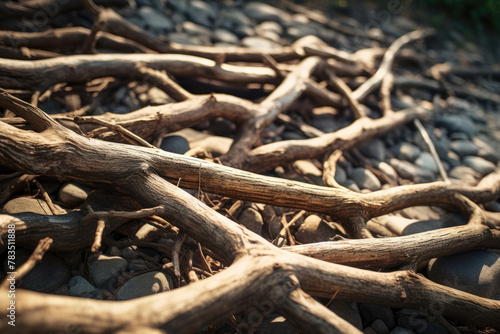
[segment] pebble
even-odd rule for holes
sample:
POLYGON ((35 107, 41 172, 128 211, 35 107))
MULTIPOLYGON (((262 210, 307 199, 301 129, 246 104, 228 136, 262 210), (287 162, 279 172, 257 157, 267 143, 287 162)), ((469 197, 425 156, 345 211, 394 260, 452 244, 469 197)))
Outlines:
POLYGON ((180 24, 180 28, 189 35, 196 36, 203 39, 203 41, 209 44, 212 35, 212 31, 209 29, 205 27, 190 21, 185 21, 180 24))
POLYGON ((89 282, 85 278, 81 276, 75 276, 70 279, 68 283, 69 291, 70 296, 87 298, 102 299, 103 293, 89 282))
POLYGON ((240 11, 236 10, 231 10, 226 9, 222 10, 219 21, 219 27, 226 29, 234 33, 241 38, 242 37, 253 36, 255 33, 251 26, 251 22, 249 18, 245 14, 240 11))
POLYGON ((327 241, 334 237, 338 234, 338 231, 332 228, 322 220, 320 216, 313 214, 308 216, 300 226, 295 234, 295 238, 300 242, 305 244, 308 243, 314 243, 318 242, 327 241))
MULTIPOLYGON (((13 214, 25 212, 30 212, 38 214, 47 215, 53 215, 48 205, 44 200, 28 197, 18 197, 10 200, 4 205, 3 210, 7 213, 13 214)), ((55 207, 59 209, 63 212, 66 212, 60 205, 54 204, 55 207)))
POLYGON ((415 161, 415 165, 429 170, 434 173, 438 173, 438 168, 432 155, 428 152, 422 152, 419 156, 415 161))
POLYGON ((377 319, 372 323, 370 327, 378 334, 388 334, 389 332, 389 330, 385 322, 380 319, 377 319))
POLYGON ((174 100, 168 95, 163 91, 156 87, 153 87, 148 90, 147 95, 147 100, 150 105, 161 105, 174 102, 174 100))
POLYGON ((296 23, 292 24, 294 25, 288 27, 286 32, 289 37, 294 41, 300 38, 310 35, 317 35, 319 31, 312 26, 308 24, 296 23))
POLYGON ((394 148, 394 154, 398 156, 399 158, 403 160, 407 160, 411 162, 414 162, 419 156, 421 152, 421 150, 416 146, 412 144, 407 142, 404 142, 394 148))
POLYGON ((451 178, 457 179, 467 183, 476 183, 478 179, 482 178, 480 174, 471 168, 467 166, 465 166, 461 165, 456 167, 452 168, 448 175, 451 178))
POLYGON ((84 203, 88 196, 93 190, 92 188, 72 182, 70 182, 63 185, 60 189, 58 193, 58 200, 67 206, 72 208, 84 203))
POLYGON ((265 21, 273 21, 281 23, 289 22, 291 20, 291 16, 283 10, 277 8, 261 2, 250 2, 245 5, 244 9, 244 13, 250 18, 260 22, 265 21))
POLYGON ((435 181, 435 174, 429 170, 422 168, 404 160, 399 160, 395 158, 391 158, 389 163, 396 171, 402 178, 410 180, 417 183, 422 183, 435 181))
POLYGON ((433 322, 429 322, 425 319, 429 317, 429 315, 425 314, 423 316, 419 314, 420 313, 416 311, 412 314, 406 315, 401 315, 398 317, 397 324, 400 327, 408 329, 414 331, 415 333, 430 334, 447 334, 448 332, 441 324, 433 322))
POLYGON ((384 161, 386 156, 386 149, 383 141, 379 139, 375 139, 361 145, 360 148, 361 153, 362 153, 367 157, 380 161, 384 161))
POLYGON ((476 136, 476 137, 473 138, 473 142, 479 149, 477 155, 483 158, 496 164, 500 161, 500 151, 496 149, 494 149, 496 148, 485 141, 489 139, 483 139, 476 136))
POLYGON ((89 266, 91 275, 94 282, 99 288, 109 290, 110 292, 114 292, 117 277, 124 273, 127 268, 128 263, 124 258, 116 256, 112 256, 100 255, 97 260, 90 262, 89 266))
POLYGON ((500 255, 489 250, 475 250, 457 254, 451 255, 433 259, 429 262, 427 275, 429 279, 437 283, 441 284, 482 297, 489 298, 500 292, 500 255))
POLYGON ((476 156, 467 156, 463 158, 463 163, 477 172, 482 176, 484 176, 491 173, 495 171, 496 167, 497 166, 493 163, 483 158, 476 156))
POLYGON ((179 12, 184 13, 188 11, 188 2, 185 0, 168 0, 166 3, 167 6, 171 8, 176 12, 179 12))
POLYGON ((168 39, 172 42, 189 45, 203 45, 203 41, 196 36, 192 36, 184 32, 173 32, 168 34, 168 39))
POLYGON ((262 233, 262 228, 264 224, 262 216, 259 211, 256 210, 252 208, 248 208, 244 210, 243 210, 239 217, 238 218, 238 222, 242 225, 259 235, 263 234, 262 233))
MULTIPOLYGON (((271 313, 264 318, 262 322, 258 328, 255 332, 257 334, 300 334, 299 330, 294 327, 286 318, 276 313, 271 313)), ((255 324, 250 323, 249 326, 251 327, 255 324)))
POLYGON ((446 128, 450 133, 457 132, 465 133, 470 139, 475 135, 477 131, 475 125, 470 119, 470 118, 464 115, 443 115, 438 117, 435 122, 436 126, 446 128))
POLYGON ((315 164, 308 160, 297 160, 292 164, 293 168, 300 172, 301 175, 303 175, 314 182, 315 184, 319 185, 323 185, 322 176, 322 171, 317 168, 315 164))
POLYGON ((116 293, 116 300, 128 300, 162 292, 171 290, 174 286, 170 276, 164 274, 164 273, 156 271, 152 271, 133 277, 121 286, 116 293))
POLYGON ((381 183, 375 175, 371 171, 363 167, 359 167, 354 169, 352 173, 352 177, 360 189, 368 189, 372 191, 376 191, 381 189, 381 183))
POLYGON ((389 334, 414 334, 414 332, 412 330, 401 327, 397 326, 399 327, 395 327, 389 334))
POLYGON ((262 210, 262 216, 265 223, 269 225, 269 228, 272 235, 270 236, 275 239, 280 232, 282 228, 281 220, 279 216, 271 205, 265 205, 264 210, 262 210))
POLYGON ((337 165, 336 167, 334 179, 340 184, 343 185, 346 183, 347 179, 347 174, 343 167, 337 165))
POLYGON ((155 242, 161 238, 164 234, 165 233, 156 227, 149 224, 145 224, 136 232, 135 237, 137 240, 151 242, 155 242))
POLYGON ((281 45, 277 43, 267 39, 266 38, 249 36, 250 37, 246 37, 241 40, 241 45, 245 47, 256 49, 270 50, 272 49, 281 48, 281 45))
POLYGON ((255 30, 257 34, 262 36, 265 32, 272 32, 278 35, 280 35, 283 33, 283 29, 281 25, 279 23, 272 21, 266 21, 261 23, 255 27, 255 30))
MULTIPOLYGON (((25 275, 22 279, 20 287, 29 290, 40 292, 53 292, 70 277, 70 270, 67 264, 61 259, 49 251, 44 256, 41 262, 35 265, 35 267, 25 275)), ((17 269, 31 256, 32 252, 33 251, 21 248, 17 248, 15 263, 17 269)), ((8 260, 5 258, 3 268, 5 272, 15 271, 8 267, 8 260)))
POLYGON ((378 319, 382 320, 384 322, 388 329, 392 329, 395 325, 395 321, 393 312, 390 307, 373 304, 359 304, 360 313, 363 320, 363 324, 369 325, 378 319))
POLYGON ((475 155, 478 153, 479 149, 473 142, 469 141, 462 140, 458 140, 456 141, 452 141, 450 145, 450 149, 461 157, 467 156, 470 155, 475 155))
POLYGON ((338 300, 333 300, 328 308, 340 317, 348 322, 358 329, 363 329, 361 316, 359 312, 359 308, 357 303, 348 301, 338 300))
POLYGON ((376 168, 382 172, 387 176, 393 181, 397 184, 399 180, 399 177, 397 173, 393 167, 387 163, 383 161, 382 161, 374 164, 375 168, 376 168))
POLYGON ((359 192, 361 191, 360 189, 354 180, 350 179, 347 179, 342 185, 346 188, 355 192, 359 192))
POLYGON ((206 27, 212 27, 217 19, 217 10, 211 3, 203 1, 195 0, 190 2, 190 5, 188 9, 187 15, 193 22, 197 23, 206 27))
POLYGON ((172 135, 164 138, 163 139, 160 145, 160 148, 166 151, 179 154, 183 154, 190 150, 190 146, 189 143, 184 137, 176 135, 172 135))
POLYGON ((396 235, 400 236, 407 235, 424 232, 441 228, 445 227, 442 221, 436 220, 426 220, 422 221, 417 219, 410 219, 399 216, 391 215, 386 215, 377 218, 376 222, 382 225, 396 235))
POLYGON ((239 42, 238 38, 235 34, 228 30, 221 28, 216 28, 213 34, 213 38, 214 42, 219 43, 235 44, 236 46, 239 42))
POLYGON ((152 31, 157 31, 161 32, 166 31, 170 31, 174 30, 174 25, 172 21, 160 12, 153 8, 146 6, 142 6, 138 11, 139 16, 141 17, 146 24, 147 28, 152 31))

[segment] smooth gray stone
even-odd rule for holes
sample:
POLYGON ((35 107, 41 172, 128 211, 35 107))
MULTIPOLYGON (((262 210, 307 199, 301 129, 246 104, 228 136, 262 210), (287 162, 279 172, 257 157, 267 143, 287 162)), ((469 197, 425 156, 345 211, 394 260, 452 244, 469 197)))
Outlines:
MULTIPOLYGON (((255 333, 256 334, 300 334, 299 330, 294 327, 291 323, 282 316, 276 313, 272 313, 267 315, 262 322, 255 333)), ((258 324, 252 322, 249 318, 248 324, 250 328, 258 324)))
POLYGON ((436 177, 434 173, 429 170, 422 168, 411 163, 407 161, 395 159, 396 158, 391 158, 389 162, 390 164, 402 178, 408 179, 414 182, 418 183, 422 183, 435 181, 436 177))
MULTIPOLYGON (((23 277, 21 282, 20 287, 29 290, 40 292, 51 292, 55 290, 69 278, 71 272, 67 264, 61 259, 49 251, 44 256, 41 262, 40 262, 30 271, 23 277)), ((21 248, 17 248, 16 251, 15 268, 11 268, 7 258, 4 260, 3 269, 6 272, 15 272, 31 255, 33 251, 21 248)))
POLYGON ((180 24, 181 29, 188 34, 194 36, 199 36, 197 37, 204 36, 210 38, 211 38, 212 34, 212 30, 200 25, 190 21, 185 21, 180 24))
POLYGON ((70 279, 68 283, 69 291, 69 296, 88 298, 93 298, 98 299, 102 298, 103 294, 100 290, 95 287, 82 276, 75 276, 70 279))
POLYGON ((126 271, 128 263, 124 258, 116 256, 112 256, 100 255, 97 260, 90 262, 89 266, 93 281, 102 289, 106 289, 110 291, 110 292, 114 292, 116 282, 118 277, 126 271))
POLYGON ((451 178, 457 179, 462 181, 471 183, 475 182, 479 179, 481 178, 481 174, 480 174, 471 168, 467 166, 466 166, 461 165, 456 167, 452 168, 448 175, 451 178))
POLYGON ((58 197, 59 201, 71 208, 79 205, 85 202, 88 196, 93 190, 92 188, 72 182, 69 182, 61 187, 58 193, 58 197))
POLYGON ((419 167, 427 169, 434 173, 438 173, 438 168, 435 162, 433 157, 430 153, 426 152, 422 152, 419 156, 415 161, 415 165, 419 167))
POLYGON ((266 21, 261 23, 255 27, 255 31, 260 35, 262 33, 267 31, 271 31, 279 35, 283 34, 283 28, 279 23, 272 21, 266 21))
POLYGON ((414 332, 412 330, 401 327, 397 326, 399 327, 395 327, 389 334, 414 334, 414 332))
POLYGON ((336 166, 335 174, 334 178, 339 184, 344 185, 347 180, 347 174, 345 170, 341 167, 340 166, 336 166))
POLYGON ((168 151, 174 153, 183 154, 190 150, 190 148, 189 143, 184 137, 176 135, 172 135, 164 138, 163 139, 160 145, 160 148, 166 151, 168 151))
POLYGON ((184 13, 188 11, 188 2, 185 0, 168 0, 166 3, 167 6, 171 8, 177 12, 184 13))
POLYGON ((162 292, 171 290, 173 287, 173 283, 170 277, 161 272, 149 272, 133 277, 121 286, 116 293, 116 300, 128 300, 162 292))
POLYGON ((144 6, 139 9, 138 14, 145 22, 147 27, 153 30, 162 30, 171 31, 174 29, 174 25, 172 21, 162 13, 151 7, 144 6))
POLYGON ((360 313, 363 319, 363 323, 368 325, 372 323, 378 319, 382 320, 384 322, 388 329, 392 329, 395 325, 394 315, 391 308, 384 306, 373 304, 359 304, 360 313))
POLYGON ((348 322, 357 328, 361 330, 363 328, 361 316, 359 312, 359 308, 357 303, 348 301, 337 300, 333 300, 333 301, 328 308, 340 317, 348 322))
POLYGON ((197 0, 190 1, 190 4, 188 10, 187 15, 193 22, 197 23, 206 27, 212 27, 215 23, 217 19, 218 13, 217 15, 217 10, 211 3, 197 0))
POLYGON ((438 117, 435 122, 436 126, 443 127, 447 129, 450 133, 455 132, 461 132, 467 134, 471 138, 478 132, 474 124, 469 117, 462 115, 443 115, 438 117))
POLYGON ((288 36, 294 41, 300 38, 310 35, 317 35, 319 31, 312 26, 307 24, 303 24, 295 23, 294 24, 288 27, 286 31, 288 36))
POLYGON ((281 45, 277 43, 261 37, 255 37, 252 36, 248 37, 242 38, 241 45, 250 48, 267 50, 279 48, 281 47, 281 45))
POLYGON ((173 32, 168 34, 168 39, 173 42, 181 44, 192 45, 202 45, 204 44, 202 40, 201 40, 196 36, 192 36, 184 32, 173 32))
POLYGON ((443 326, 438 323, 432 322, 428 322, 425 318, 430 316, 426 315, 423 317, 417 314, 412 315, 402 315, 398 317, 397 324, 398 326, 414 331, 415 333, 430 334, 447 334, 448 332, 443 326))
POLYGON ((476 136, 476 137, 473 138, 473 142, 479 149, 477 155, 483 158, 496 164, 500 161, 500 151, 494 147, 494 146, 487 142, 488 139, 484 138, 480 138, 476 136))
POLYGON ((399 216, 393 216, 386 215, 377 218, 376 222, 382 225, 396 235, 401 236, 414 234, 442 228, 445 227, 441 221, 435 220, 426 220, 422 221, 417 219, 410 219, 399 216))
POLYGON ((284 11, 280 9, 261 2, 250 2, 245 5, 244 9, 244 13, 250 18, 256 20, 260 22, 265 21, 273 21, 281 23, 290 22, 291 18, 289 14, 284 11))
POLYGON ((442 257, 430 260, 428 267, 427 277, 433 281, 453 288, 483 297, 488 298, 500 292, 500 255, 489 250, 476 250, 442 257))
POLYGON ((366 157, 374 159, 380 161, 384 161, 386 156, 386 149, 384 144, 382 140, 378 139, 374 139, 360 146, 360 150, 366 157))
POLYGON ((479 149, 474 143, 470 141, 459 140, 457 141, 452 141, 450 145, 450 149, 461 157, 467 156, 470 155, 475 155, 478 153, 479 149))
POLYGON ((387 163, 383 161, 379 162, 378 161, 375 165, 375 168, 379 169, 382 172, 392 180, 397 183, 398 183, 399 177, 397 173, 393 167, 387 163))
POLYGON ((404 142, 394 148, 395 152, 394 152, 399 158, 403 160, 407 160, 411 162, 414 162, 419 156, 421 152, 421 150, 416 146, 412 144, 407 142, 404 142))
POLYGON ((238 38, 235 34, 228 30, 220 28, 216 28, 213 34, 213 38, 214 42, 220 43, 235 44, 235 45, 239 43, 239 39, 238 38))
POLYGON ((255 35, 255 33, 251 25, 251 21, 243 12, 236 10, 228 9, 224 9, 221 13, 219 21, 219 27, 226 29, 234 33, 241 38, 255 35))
POLYGON ((360 192, 360 189, 354 180, 350 179, 347 179, 344 184, 341 184, 345 187, 351 190, 356 192, 360 192))
POLYGON ((496 167, 497 166, 493 163, 487 160, 480 157, 474 156, 467 156, 463 158, 463 163, 467 166, 471 168, 483 176, 484 176, 491 173, 495 171, 496 167))
POLYGON ((385 322, 380 319, 377 319, 372 323, 370 327, 378 334, 388 334, 389 332, 389 330, 385 322))
POLYGON ((352 173, 352 177, 360 189, 368 189, 372 191, 376 191, 381 189, 381 183, 375 175, 369 170, 363 167, 359 167, 354 169, 352 173))
POLYGON ((262 228, 264 224, 262 216, 258 211, 252 208, 248 208, 244 210, 243 210, 241 214, 239 215, 238 220, 239 223, 244 226, 248 229, 254 232, 259 235, 263 234, 262 233, 262 228))

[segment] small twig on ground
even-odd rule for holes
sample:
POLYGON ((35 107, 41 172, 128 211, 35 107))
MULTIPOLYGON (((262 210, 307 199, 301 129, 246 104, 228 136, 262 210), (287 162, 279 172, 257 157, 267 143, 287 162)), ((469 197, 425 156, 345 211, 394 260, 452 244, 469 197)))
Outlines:
POLYGON ((9 273, 0 286, 0 290, 7 289, 9 285, 13 278, 18 282, 30 271, 34 268, 37 263, 41 261, 44 255, 48 250, 53 242, 51 238, 47 237, 41 240, 40 240, 37 246, 31 255, 26 262, 19 267, 16 272, 9 273))

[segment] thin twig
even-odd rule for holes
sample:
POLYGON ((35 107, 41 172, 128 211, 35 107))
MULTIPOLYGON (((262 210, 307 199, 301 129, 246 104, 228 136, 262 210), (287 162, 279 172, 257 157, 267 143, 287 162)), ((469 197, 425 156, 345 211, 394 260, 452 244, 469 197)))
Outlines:
POLYGON ((203 263, 208 271, 213 275, 213 272, 204 255, 201 244, 198 242, 197 241, 198 249, 199 253, 203 263))
POLYGON ((341 150, 336 150, 330 154, 324 162, 323 169, 323 183, 327 186, 343 190, 349 190, 341 185, 335 180, 335 175, 338 161, 343 153, 341 150))
POLYGON ((74 118, 75 123, 79 124, 84 123, 92 123, 96 124, 103 125, 118 133, 122 134, 132 139, 137 143, 143 146, 150 148, 157 148, 146 141, 132 132, 117 124, 113 124, 109 122, 98 119, 94 117, 81 117, 79 116, 74 118))
MULTIPOLYGON (((284 245, 284 238, 286 235, 286 233, 290 233, 289 228, 299 219, 307 212, 305 210, 301 210, 292 218, 290 222, 286 223, 282 229, 279 233, 277 237, 273 242, 276 246, 281 247, 284 245)), ((286 219, 284 214, 283 219, 286 219)))
POLYGON ((102 218, 98 220, 95 235, 94 241, 91 247, 91 252, 93 253, 97 252, 100 248, 101 246, 103 233, 105 228, 106 220, 102 218))
POLYGON ((450 182, 450 181, 445 170, 437 152, 435 146, 427 132, 425 128, 419 119, 415 119, 414 122, 415 126, 416 126, 428 147, 433 158, 438 168, 440 174, 442 178, 445 182, 450 182))
POLYGON ((328 83, 336 87, 340 92, 347 100, 350 108, 353 113, 354 117, 357 119, 364 117, 366 117, 366 114, 358 100, 353 98, 353 93, 348 85, 341 79, 336 75, 332 68, 326 66, 325 72, 328 78, 328 83))
POLYGON ((37 263, 41 261, 44 255, 48 250, 53 242, 53 239, 47 237, 41 240, 40 240, 37 246, 27 261, 18 268, 17 268, 16 272, 9 272, 4 280, 0 286, 0 290, 7 289, 11 282, 15 281, 19 282, 26 274, 34 268, 37 263))
POLYGON ((178 280, 179 284, 180 284, 181 275, 180 266, 180 260, 179 258, 180 254, 180 250, 184 241, 187 235, 183 233, 182 235, 178 236, 178 237, 175 241, 172 252, 172 261, 174 265, 174 271, 175 275, 178 280))
POLYGON ((40 192, 40 193, 54 215, 58 215, 66 213, 56 208, 47 192, 45 190, 38 180, 34 179, 33 181, 40 192))

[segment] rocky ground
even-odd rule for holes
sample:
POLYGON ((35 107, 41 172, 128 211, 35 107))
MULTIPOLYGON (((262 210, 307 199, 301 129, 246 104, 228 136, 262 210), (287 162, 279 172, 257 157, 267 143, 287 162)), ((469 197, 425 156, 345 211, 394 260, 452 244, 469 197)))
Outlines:
MULTIPOLYGON (((445 173, 440 172, 421 131, 412 123, 391 133, 345 153, 338 163, 334 179, 341 185, 355 192, 371 192, 399 185, 431 182, 448 177, 449 181, 473 186, 482 178, 500 168, 500 100, 495 100, 500 92, 499 76, 477 75, 465 78, 458 75, 450 78, 454 84, 491 93, 486 99, 484 95, 461 97, 444 94, 438 97, 425 89, 397 87, 394 92, 395 101, 416 104, 423 100, 435 103, 439 110, 434 120, 424 124, 440 159, 445 173)), ((132 6, 116 10, 128 21, 166 40, 188 45, 243 46, 265 50, 288 45, 307 35, 315 35, 336 48, 352 53, 367 47, 386 47, 397 37, 417 28, 418 24, 401 11, 388 8, 366 10, 362 15, 350 15, 349 8, 329 9, 336 23, 355 32, 351 34, 313 20, 309 12, 304 13, 278 3, 271 5, 258 2, 229 1, 217 2, 170 0, 134 0, 132 6)), ((81 254, 71 254, 64 260, 50 252, 23 280, 22 288, 85 298, 126 300, 175 288, 186 283, 173 280, 162 267, 165 259, 158 250, 146 246, 153 241, 171 249, 175 242, 149 225, 133 221, 113 231, 113 240, 101 247, 102 255, 85 260, 81 254), (126 245, 125 238, 134 236, 140 242, 135 245, 126 245)), ((487 298, 500 300, 500 251, 496 249, 483 249, 435 259, 420 264, 418 270, 433 281, 487 298)), ((472 331, 465 324, 449 324, 434 313, 433 305, 421 310, 397 309, 376 305, 324 300, 328 307, 366 333, 447 333, 446 326, 456 327, 461 332, 472 331)), ((262 143, 293 139, 305 139, 340 129, 353 121, 345 111, 330 107, 317 107, 305 96, 265 130, 262 136, 262 143), (307 126, 296 126, 298 121, 307 126)), ((399 74, 412 75, 434 64, 448 62, 455 66, 474 68, 492 65, 494 53, 484 52, 472 42, 463 40, 459 33, 451 33, 451 39, 444 39, 443 34, 413 45, 405 63, 394 69, 399 74)), ((436 207, 413 207, 369 221, 368 228, 380 237, 407 235, 466 223, 461 216, 436 207)), ((158 144, 162 149, 182 154, 195 147, 202 147, 216 157, 228 151, 236 130, 231 122, 217 118, 167 136, 158 144)), ((157 88, 147 89, 139 83, 111 88, 106 96, 101 96, 93 110, 95 116, 106 112, 127 113, 147 105, 159 105, 174 101, 166 94, 157 88)), ((275 240, 282 227, 282 220, 289 222, 296 212, 274 206, 241 202, 238 206, 224 209, 239 223, 270 240, 275 240)), ((331 240, 348 236, 343 226, 325 216, 306 213, 292 225, 288 242, 299 244, 331 240)), ((83 204, 93 189, 76 183, 64 183, 51 179, 41 179, 42 185, 63 213, 83 204)), ((322 185, 323 167, 318 160, 299 160, 290 165, 277 167, 270 175, 322 185)), ((13 214, 26 211, 44 214, 51 212, 44 200, 21 193, 3 205, 3 212, 13 214)), ((280 315, 272 313, 264 318, 256 333, 294 333, 299 332, 280 315)), ((179 82, 192 93, 204 93, 220 89, 212 84, 184 79, 179 82)), ((40 108, 52 114, 68 112, 67 101, 51 99, 39 104, 40 108)), ((239 313, 234 318, 205 330, 209 333, 233 332, 232 326, 249 315, 239 313)), ((268 94, 266 87, 241 91, 236 88, 232 94, 258 101, 268 94)), ((86 13, 82 11, 71 17, 76 24, 91 28, 92 24, 86 13)), ((367 99, 366 106, 371 117, 379 117, 376 99, 367 99)), ((483 205, 489 211, 500 212, 500 203, 496 201, 483 205)), ((27 259, 31 251, 19 249, 18 259, 27 259)), ((347 84, 355 87, 357 78, 352 78, 347 84)), ((55 22, 54 26, 63 26, 68 22, 55 22)))

